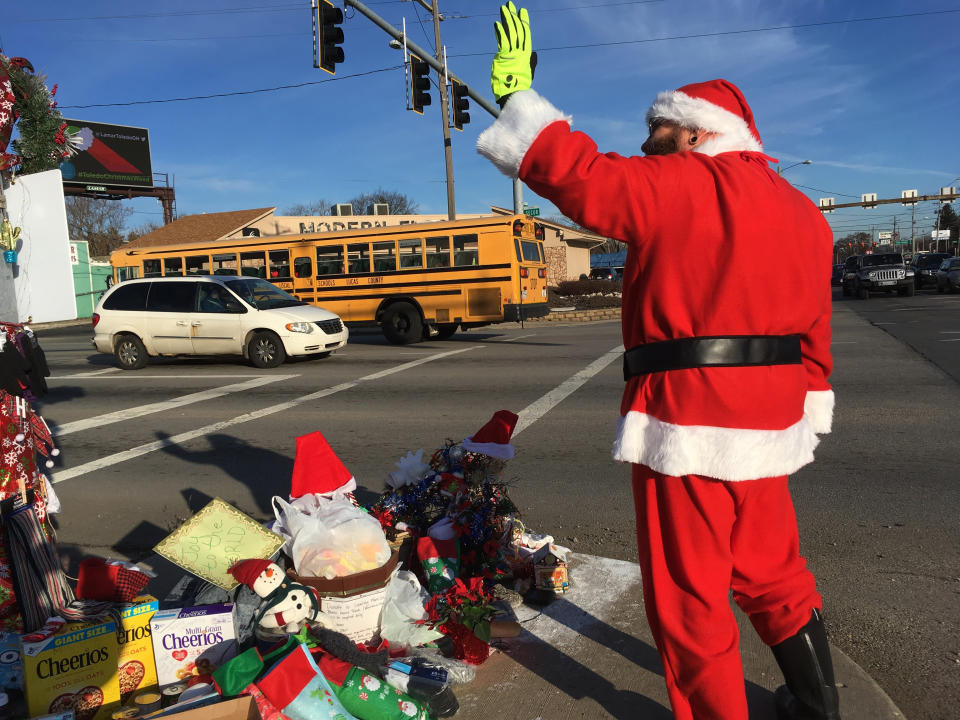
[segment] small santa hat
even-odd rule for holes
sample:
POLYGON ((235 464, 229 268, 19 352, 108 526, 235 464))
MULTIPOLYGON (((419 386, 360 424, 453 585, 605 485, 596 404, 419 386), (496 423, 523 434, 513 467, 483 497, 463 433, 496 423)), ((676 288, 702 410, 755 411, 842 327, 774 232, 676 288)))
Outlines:
POLYGON ((307 494, 316 494, 325 495, 335 491, 350 492, 356 488, 356 481, 331 448, 322 434, 318 431, 297 438, 297 446, 291 482, 291 498, 297 498, 307 494))
POLYGON ((254 585, 261 573, 273 563, 269 560, 263 559, 246 559, 237 561, 227 570, 237 581, 253 589, 254 585))
POLYGON ((510 460, 514 455, 514 449, 510 441, 513 430, 519 418, 516 414, 506 410, 500 410, 474 435, 465 439, 462 444, 463 448, 469 452, 480 453, 504 460, 510 460))
POLYGON ((753 114, 742 93, 734 84, 722 79, 686 85, 676 90, 660 92, 645 116, 648 123, 658 119, 668 120, 687 128, 717 133, 719 137, 704 141, 695 150, 710 155, 739 150, 762 152, 762 142, 755 124, 753 114))

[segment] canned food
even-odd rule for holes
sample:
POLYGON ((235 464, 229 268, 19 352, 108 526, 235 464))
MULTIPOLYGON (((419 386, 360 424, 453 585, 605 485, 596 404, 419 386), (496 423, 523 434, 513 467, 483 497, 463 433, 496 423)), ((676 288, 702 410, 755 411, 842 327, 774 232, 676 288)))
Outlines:
POLYGON ((135 707, 125 707, 115 711, 111 715, 111 720, 129 720, 141 717, 141 712, 139 708, 135 707))
POLYGON ((188 683, 178 683, 166 687, 162 692, 162 707, 166 708, 176 703, 179 699, 181 695, 188 687, 188 683))
POLYGON ((153 691, 146 691, 137 694, 133 701, 134 705, 143 715, 161 709, 161 697, 160 693, 153 691))

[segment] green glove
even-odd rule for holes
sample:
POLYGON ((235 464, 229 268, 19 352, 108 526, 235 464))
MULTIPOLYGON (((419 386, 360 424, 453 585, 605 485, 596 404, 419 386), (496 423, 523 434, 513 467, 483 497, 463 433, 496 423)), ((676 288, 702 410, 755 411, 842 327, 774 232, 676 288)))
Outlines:
POLYGON ((501 21, 495 23, 495 32, 499 49, 492 62, 491 81, 493 93, 498 103, 503 107, 509 95, 515 92, 530 89, 537 61, 536 53, 530 51, 532 46, 528 12, 525 8, 518 11, 512 0, 500 8, 501 21))

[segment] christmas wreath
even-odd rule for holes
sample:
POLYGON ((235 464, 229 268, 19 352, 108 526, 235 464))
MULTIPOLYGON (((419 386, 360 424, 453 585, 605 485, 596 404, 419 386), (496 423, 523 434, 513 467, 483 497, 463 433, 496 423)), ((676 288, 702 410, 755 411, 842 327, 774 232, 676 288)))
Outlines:
POLYGON ((0 53, 0 170, 16 169, 21 174, 28 174, 57 168, 62 160, 75 153, 74 145, 65 131, 67 126, 56 107, 55 97, 57 86, 50 90, 46 89, 45 76, 36 73, 28 60, 19 57, 9 58, 0 53), (14 153, 6 152, 15 124, 19 130, 19 138, 12 142, 14 153))

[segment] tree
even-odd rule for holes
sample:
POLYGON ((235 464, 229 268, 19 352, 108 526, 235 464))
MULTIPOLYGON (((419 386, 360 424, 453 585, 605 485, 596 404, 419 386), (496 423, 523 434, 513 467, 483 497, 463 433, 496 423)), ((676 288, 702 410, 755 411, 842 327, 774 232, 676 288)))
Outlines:
POLYGON ((834 243, 837 250, 838 256, 847 257, 858 254, 862 254, 871 249, 873 241, 870 233, 861 231, 850 234, 839 239, 834 243))
POLYGON ((373 204, 378 203, 386 203, 389 207, 389 214, 402 215, 416 214, 419 209, 419 204, 403 193, 378 188, 372 192, 360 194, 349 200, 353 207, 356 214, 364 215, 373 214, 373 204))
POLYGON ((325 199, 321 199, 308 203, 300 203, 290 206, 283 211, 283 215, 294 216, 328 216, 332 213, 333 203, 325 199))
POLYGON ((105 256, 121 245, 125 239, 123 233, 125 223, 132 214, 134 209, 123 205, 118 201, 77 196, 68 196, 65 200, 67 219, 71 239, 89 242, 89 256, 105 256))
POLYGON ((950 232, 950 244, 956 243, 960 237, 960 218, 954 210, 951 204, 945 202, 939 210, 937 221, 936 228, 940 230, 948 229, 950 232))
POLYGON ((162 227, 164 224, 153 221, 150 221, 131 230, 127 234, 125 241, 128 243, 162 227))

